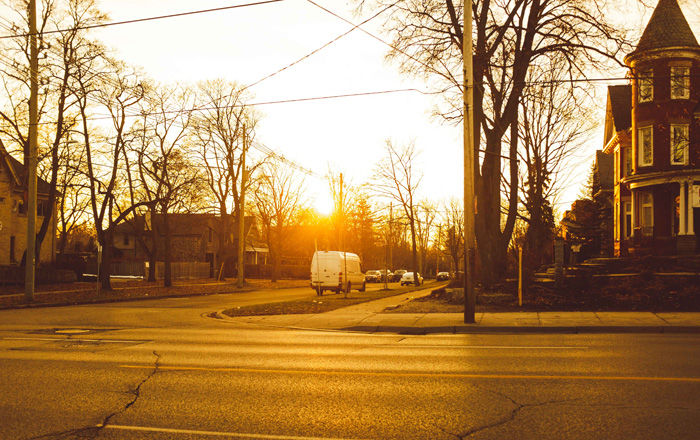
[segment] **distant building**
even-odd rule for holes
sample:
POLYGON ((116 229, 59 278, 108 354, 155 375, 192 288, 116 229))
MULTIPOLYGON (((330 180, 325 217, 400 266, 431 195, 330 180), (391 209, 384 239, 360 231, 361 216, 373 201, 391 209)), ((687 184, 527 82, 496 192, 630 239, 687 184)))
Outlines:
MULTIPOLYGON (((26 186, 22 180, 25 173, 25 166, 9 154, 0 140, 0 265, 18 265, 26 249, 27 239, 27 215, 26 186)), ((40 249, 39 262, 44 263, 54 262, 56 253, 56 223, 55 206, 48 206, 49 184, 40 178, 37 181, 37 214, 36 229, 38 233, 45 215, 51 215, 51 224, 40 249)))
MULTIPOLYGON (((170 258, 171 262, 208 262, 212 270, 221 266, 221 262, 216 260, 220 244, 219 235, 220 217, 210 214, 190 214, 168 213, 171 239, 170 258)), ((165 236, 162 214, 157 214, 152 218, 150 214, 137 216, 117 226, 114 235, 114 260, 137 261, 148 261, 148 249, 152 246, 151 236, 155 230, 157 244, 156 261, 163 261, 165 236)), ((267 246, 261 241, 255 218, 251 216, 246 216, 244 226, 245 248, 245 263, 251 265, 266 264, 268 251, 267 246)), ((235 267, 233 263, 237 258, 238 234, 238 224, 234 221, 224 242, 227 249, 227 266, 235 267)))
POLYGON ((697 231, 700 224, 695 208, 700 207, 700 76, 700 46, 676 0, 660 0, 635 50, 624 58, 631 71, 631 85, 609 86, 604 138, 604 152, 614 157, 614 255, 697 253, 698 248, 697 231))
POLYGON ((596 154, 596 158, 592 172, 592 181, 588 181, 591 186, 588 198, 575 200, 571 205, 571 209, 565 212, 560 223, 561 235, 570 247, 575 247, 582 257, 586 258, 603 257, 609 257, 613 255, 613 246, 614 224, 613 220, 614 202, 614 186, 615 186, 613 157, 598 150, 596 154))

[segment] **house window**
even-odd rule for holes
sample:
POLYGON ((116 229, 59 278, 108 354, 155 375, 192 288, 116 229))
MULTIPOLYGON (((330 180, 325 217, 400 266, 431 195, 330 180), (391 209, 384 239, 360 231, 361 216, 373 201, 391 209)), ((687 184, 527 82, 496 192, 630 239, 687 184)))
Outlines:
POLYGON ((130 243, 130 238, 129 234, 125 234, 127 233, 123 234, 123 244, 124 246, 128 246, 130 243))
POLYGON ((648 102, 653 101, 653 70, 641 71, 638 78, 638 102, 648 102))
POLYGON ((14 264, 17 260, 16 259, 16 241, 15 236, 11 236, 10 239, 10 247, 9 252, 10 262, 14 264))
POLYGON ((37 201, 37 216, 45 216, 46 214, 46 202, 44 201, 37 201))
POLYGON ((622 149, 623 158, 622 177, 625 177, 632 174, 632 156, 630 147, 622 149))
POLYGON ((619 242, 620 238, 620 211, 619 213, 620 208, 619 204, 616 203, 614 206, 614 219, 615 224, 614 231, 614 240, 619 242))
POLYGON ((653 235, 653 197, 651 193, 641 193, 641 219, 642 235, 653 235))
POLYGON ((653 163, 653 126, 638 128, 637 148, 638 154, 638 162, 639 166, 651 166, 653 163))
POLYGON ((623 202, 624 216, 624 224, 623 237, 628 240, 631 236, 632 230, 632 206, 631 202, 623 202))
POLYGON ((690 67, 671 67, 671 99, 689 99, 690 95, 690 67))
POLYGON ((689 125, 671 125, 671 144, 670 148, 671 156, 671 164, 676 165, 687 165, 689 140, 689 125))
POLYGON ((208 242, 211 243, 213 242, 213 229, 209 228, 208 229, 208 242))
POLYGON ((18 214, 21 215, 26 215, 27 213, 25 204, 21 201, 19 201, 18 204, 18 214))

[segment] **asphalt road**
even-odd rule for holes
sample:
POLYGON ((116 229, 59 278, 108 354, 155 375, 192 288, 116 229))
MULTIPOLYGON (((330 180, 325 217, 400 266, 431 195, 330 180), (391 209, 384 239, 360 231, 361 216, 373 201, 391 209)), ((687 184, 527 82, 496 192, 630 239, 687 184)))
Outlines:
POLYGON ((425 336, 375 335, 246 327, 205 317, 207 312, 238 305, 308 294, 306 289, 71 307, 0 311, 0 439, 210 439, 233 438, 260 439, 570 439, 700 439, 700 335, 432 335, 425 336))

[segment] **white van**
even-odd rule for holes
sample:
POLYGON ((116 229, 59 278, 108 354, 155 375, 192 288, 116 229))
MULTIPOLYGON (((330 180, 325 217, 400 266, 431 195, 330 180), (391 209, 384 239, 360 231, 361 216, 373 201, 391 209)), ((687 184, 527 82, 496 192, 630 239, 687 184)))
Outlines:
POLYGON ((311 265, 311 272, 310 285, 312 289, 316 290, 318 295, 322 295, 324 290, 331 290, 339 293, 342 291, 349 292, 354 289, 364 292, 366 287, 364 274, 359 256, 353 253, 337 251, 318 251, 314 253, 311 265))

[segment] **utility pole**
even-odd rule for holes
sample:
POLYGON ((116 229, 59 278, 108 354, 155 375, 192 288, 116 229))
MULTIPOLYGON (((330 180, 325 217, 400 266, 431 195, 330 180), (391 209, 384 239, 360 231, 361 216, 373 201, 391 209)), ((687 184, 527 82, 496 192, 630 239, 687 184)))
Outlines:
POLYGON ((25 157, 25 163, 27 175, 27 239, 25 265, 25 302, 33 302, 35 283, 36 244, 37 164, 38 84, 38 55, 36 21, 36 0, 30 0, 28 10, 30 42, 30 90, 29 113, 29 150, 25 157))
POLYGON ((393 256, 393 202, 390 202, 390 207, 389 230, 389 265, 392 271, 393 269, 394 271, 393 256))
POLYGON ((340 184, 339 193, 339 205, 338 209, 340 217, 340 235, 339 240, 341 249, 343 252, 344 267, 343 270, 344 275, 342 288, 343 288, 345 298, 349 293, 347 287, 348 283, 347 260, 343 240, 345 219, 344 216, 343 186, 343 175, 344 174, 340 173, 339 180, 340 184))
POLYGON ((476 301, 474 289, 475 227, 475 178, 474 174, 475 168, 474 145, 473 85, 473 65, 472 18, 472 0, 464 1, 463 50, 464 82, 463 90, 464 94, 464 199, 465 235, 464 244, 465 248, 464 295, 465 300, 464 323, 475 323, 475 307, 476 301))
POLYGON ((438 225, 439 229, 439 230, 437 238, 436 253, 436 277, 439 272, 440 272, 439 268, 440 254, 440 249, 441 229, 442 225, 440 224, 438 225))
POLYGON ((388 230, 386 247, 385 256, 385 263, 384 286, 384 290, 388 289, 389 277, 388 275, 389 273, 391 254, 392 232, 392 206, 393 206, 390 202, 390 215, 388 225, 388 230))
POLYGON ((245 264, 244 260, 245 256, 245 239, 244 216, 245 196, 246 174, 245 160, 247 137, 245 124, 243 127, 243 145, 241 159, 241 189, 239 199, 238 214, 239 212, 238 227, 238 259, 237 282, 237 288, 243 289, 245 264))

